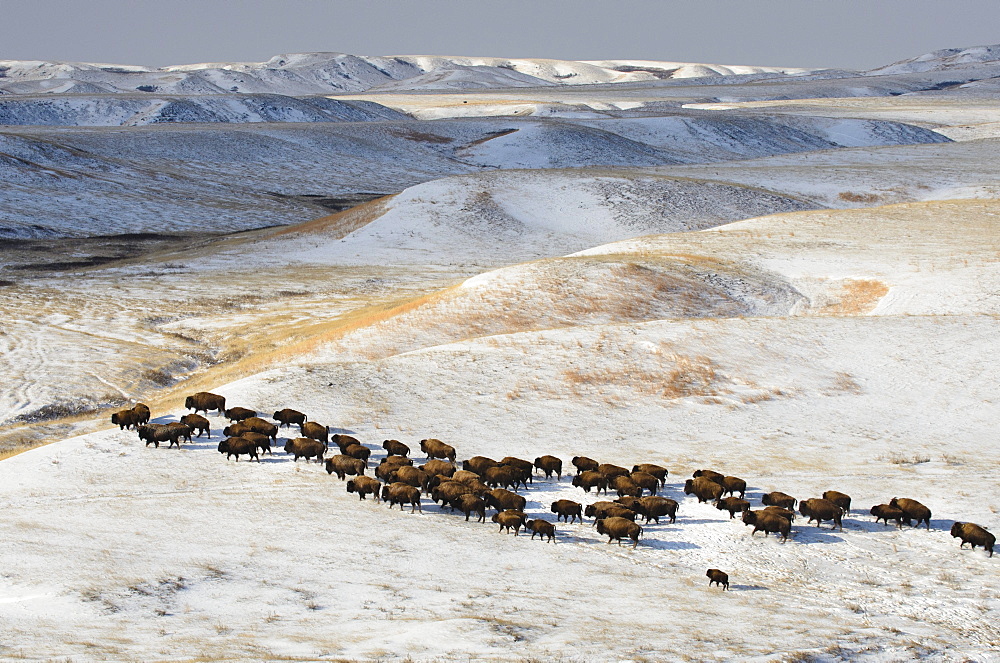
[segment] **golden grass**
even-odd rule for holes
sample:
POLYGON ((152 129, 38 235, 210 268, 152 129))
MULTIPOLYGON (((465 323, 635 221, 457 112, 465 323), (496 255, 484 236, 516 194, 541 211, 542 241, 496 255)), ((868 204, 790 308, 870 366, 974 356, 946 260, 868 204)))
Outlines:
POLYGON ((648 367, 626 366, 612 368, 568 369, 561 373, 561 380, 579 397, 592 390, 600 392, 609 387, 624 387, 645 395, 656 395, 666 399, 673 399, 694 396, 711 396, 717 393, 717 372, 714 364, 709 358, 701 356, 671 355, 667 358, 674 364, 672 368, 666 367, 661 372, 648 367))
POLYGON ((847 202, 854 202, 871 204, 879 201, 881 199, 878 195, 870 193, 859 193, 847 191, 838 194, 838 198, 847 202))
POLYGON ((273 233, 272 237, 279 237, 285 235, 323 233, 339 239, 365 226, 383 215, 387 211, 389 203, 396 195, 387 195, 358 205, 349 209, 299 224, 287 227, 273 233))
POLYGON ((836 300, 835 302, 821 307, 815 311, 818 315, 838 316, 863 315, 873 310, 881 299, 889 292, 889 287, 881 281, 866 279, 855 280, 851 279, 844 282, 840 289, 831 294, 836 300))

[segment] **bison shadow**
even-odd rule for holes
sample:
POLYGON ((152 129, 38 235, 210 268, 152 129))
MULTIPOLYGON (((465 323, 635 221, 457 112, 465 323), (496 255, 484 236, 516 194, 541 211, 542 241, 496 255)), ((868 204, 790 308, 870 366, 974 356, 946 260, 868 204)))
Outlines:
POLYGON ((770 589, 767 587, 756 585, 743 585, 731 584, 728 589, 728 591, 766 591, 770 589))
POLYGON ((679 541, 666 541, 644 538, 640 538, 640 546, 644 546, 660 550, 682 550, 699 549, 702 547, 691 542, 679 541))
MULTIPOLYGON (((328 426, 328 431, 331 435, 335 434, 352 435, 352 436, 357 434, 357 432, 351 429, 341 428, 330 426, 328 426)), ((381 448, 380 444, 371 448, 381 448)))
POLYGON ((794 539, 797 543, 808 544, 830 544, 843 542, 843 538, 832 533, 840 530, 820 529, 810 525, 807 529, 805 526, 800 526, 790 534, 790 538, 794 539))

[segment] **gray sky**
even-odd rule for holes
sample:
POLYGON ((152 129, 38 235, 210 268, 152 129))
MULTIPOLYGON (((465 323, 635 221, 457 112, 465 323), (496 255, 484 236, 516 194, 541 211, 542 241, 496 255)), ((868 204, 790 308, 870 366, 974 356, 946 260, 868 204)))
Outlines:
POLYGON ((808 67, 870 68, 938 49, 1000 43, 1000 1, 991 0, 533 0, 205 0, 0 0, 0 59, 34 59, 103 62, 157 66, 212 61, 262 61, 282 52, 333 51, 370 55, 428 54, 575 59, 640 59, 808 67))

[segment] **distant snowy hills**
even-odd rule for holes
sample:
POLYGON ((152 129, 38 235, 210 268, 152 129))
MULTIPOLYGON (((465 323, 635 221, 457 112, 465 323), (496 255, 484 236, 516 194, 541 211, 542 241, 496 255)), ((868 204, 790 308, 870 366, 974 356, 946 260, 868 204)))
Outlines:
POLYGON ((941 70, 955 69, 987 64, 996 65, 1000 70, 1000 45, 990 45, 965 48, 955 48, 938 50, 871 70, 866 73, 876 75, 914 73, 941 70))
POLYGON ((141 66, 40 61, 0 61, 0 93, 19 94, 48 93, 103 93, 146 92, 164 94, 270 93, 295 96, 360 92, 382 87, 392 88, 404 82, 403 88, 464 89, 526 87, 650 81, 677 78, 747 74, 799 75, 813 71, 808 69, 622 60, 587 62, 539 59, 512 59, 484 57, 404 56, 361 56, 338 53, 300 53, 276 56, 263 63, 209 63, 151 68, 141 66))

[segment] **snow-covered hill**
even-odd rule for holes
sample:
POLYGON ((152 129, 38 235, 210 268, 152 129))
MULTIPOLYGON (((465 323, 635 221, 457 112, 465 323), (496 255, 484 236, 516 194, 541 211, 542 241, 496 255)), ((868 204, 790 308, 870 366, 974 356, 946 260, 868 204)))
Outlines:
POLYGON ((580 62, 555 60, 428 56, 360 56, 337 53, 294 53, 276 56, 263 63, 210 63, 150 68, 141 66, 37 61, 0 61, 0 91, 17 94, 45 92, 152 92, 163 94, 269 93, 295 96, 357 92, 381 86, 394 87, 399 81, 404 89, 412 87, 454 89, 551 85, 576 85, 659 80, 663 78, 741 74, 797 75, 813 71, 808 69, 637 61, 580 62))
POLYGON ((1000 74, 1000 45, 987 45, 967 48, 949 48, 935 51, 870 70, 866 73, 874 75, 883 75, 959 69, 966 68, 972 66, 989 65, 995 67, 1000 74))

